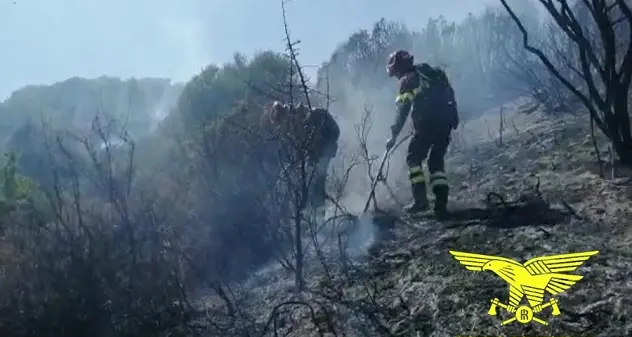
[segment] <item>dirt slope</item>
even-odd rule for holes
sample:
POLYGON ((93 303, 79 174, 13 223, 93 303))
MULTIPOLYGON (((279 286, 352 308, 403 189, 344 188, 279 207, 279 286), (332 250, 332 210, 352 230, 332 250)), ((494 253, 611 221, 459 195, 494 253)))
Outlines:
MULTIPOLYGON (((466 134, 459 135, 466 145, 464 151, 451 155, 447 165, 452 182, 451 204, 456 218, 441 224, 427 217, 410 218, 400 214, 377 217, 376 221, 381 227, 380 240, 370 251, 370 256, 361 262, 333 261, 326 270, 309 270, 309 294, 298 297, 290 294, 291 282, 280 270, 247 291, 242 305, 260 328, 266 326, 270 335, 302 336, 624 336, 632 334, 632 325, 628 320, 632 310, 632 213, 630 173, 618 168, 612 178, 610 167, 605 167, 605 179, 599 177, 587 121, 581 117, 545 118, 537 114, 523 115, 506 115, 506 129, 501 147, 492 125, 499 125, 493 114, 465 126, 466 134), (499 308, 499 316, 489 316, 490 300, 496 297, 503 302, 508 302, 508 285, 492 272, 470 272, 449 254, 450 250, 502 256, 522 262, 538 256, 598 250, 598 254, 589 259, 574 273, 585 276, 567 291, 557 296, 561 314, 552 318, 550 307, 535 316, 550 322, 547 327, 536 323, 500 325, 512 316, 499 308)), ((395 187, 403 197, 410 192, 405 180, 395 187)), ((601 158, 608 158, 607 148, 599 148, 601 158)))
POLYGON ((610 176, 610 168, 606 168, 606 179, 601 179, 595 171, 594 152, 586 121, 580 118, 536 120, 508 131, 501 148, 497 142, 481 143, 462 154, 453 156, 448 163, 454 185, 452 207, 461 214, 461 219, 440 224, 431 220, 403 218, 407 225, 399 224, 395 230, 395 238, 373 249, 373 258, 363 265, 367 278, 376 284, 377 294, 372 294, 389 315, 382 316, 382 322, 394 335, 409 336, 453 336, 462 335, 495 336, 540 335, 555 336, 623 336, 632 334, 632 325, 628 320, 632 311, 632 231, 630 225, 632 205, 628 198, 632 193, 629 175, 619 168, 614 179, 610 176), (500 317, 487 315, 491 299, 497 297, 503 302, 508 302, 508 285, 492 272, 469 272, 449 254, 449 250, 504 256, 522 262, 539 256, 596 250, 600 253, 592 257, 575 272, 585 277, 558 297, 561 315, 552 318, 550 309, 535 315, 549 322, 548 327, 533 322, 525 325, 515 322, 501 327, 500 322, 512 316, 499 309, 500 317), (509 206, 511 210, 504 211, 502 206, 495 205, 491 215, 483 201, 487 192, 496 192, 509 201, 523 201, 509 206), (480 208, 477 213, 472 207, 480 208))

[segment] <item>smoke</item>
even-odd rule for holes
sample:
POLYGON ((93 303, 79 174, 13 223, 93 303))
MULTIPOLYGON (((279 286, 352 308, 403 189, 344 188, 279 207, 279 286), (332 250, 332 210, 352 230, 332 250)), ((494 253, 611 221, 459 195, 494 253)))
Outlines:
MULTIPOLYGON (((334 102, 331 106, 331 111, 338 121, 341 131, 339 152, 332 164, 334 175, 340 175, 347 170, 352 161, 355 165, 344 187, 343 197, 341 203, 351 212, 355 214, 362 213, 370 192, 371 182, 369 175, 369 163, 371 167, 371 175, 376 176, 380 160, 386 150, 385 145, 387 140, 391 135, 390 126, 394 121, 396 114, 394 101, 397 84, 395 80, 379 89, 359 88, 348 81, 340 80, 336 86, 338 90, 332 95, 345 98, 334 102)), ((388 160, 384 173, 388 180, 389 184, 400 181, 406 175, 405 154, 405 143, 393 151, 388 160)), ((377 200, 383 200, 389 196, 379 185, 376 191, 377 200)), ((411 128, 409 120, 397 139, 400 139, 410 132, 411 128)))
POLYGON ((180 83, 175 83, 171 81, 165 84, 165 88, 162 90, 162 94, 155 104, 151 111, 150 116, 149 132, 154 132, 162 121, 170 114, 172 110, 176 107, 178 98, 183 89, 184 84, 180 83))
MULTIPOLYGON (((396 80, 387 77, 383 70, 387 55, 391 52, 401 48, 411 50, 417 63, 425 62, 445 70, 455 91, 461 122, 461 132, 466 121, 524 94, 525 89, 513 75, 515 69, 506 69, 496 51, 503 48, 514 49, 522 47, 511 41, 520 41, 521 34, 511 24, 509 32, 498 15, 507 15, 496 3, 455 23, 441 18, 431 19, 421 31, 411 31, 394 22, 377 22, 372 30, 359 32, 338 47, 326 65, 329 70, 321 72, 318 87, 321 92, 327 91, 334 101, 331 105, 331 112, 336 117, 341 129, 341 146, 332 171, 339 175, 343 173, 351 160, 361 160, 353 170, 346 185, 342 202, 349 210, 357 214, 362 212, 369 194, 371 182, 368 176, 366 159, 358 158, 361 152, 366 150, 368 156, 374 159, 372 174, 376 174, 379 159, 385 151, 385 142, 390 136, 390 125, 394 122, 396 107, 394 101, 398 84, 396 80), (364 132, 364 141, 359 141, 358 133, 368 109, 370 116, 364 132)), ((391 154, 387 167, 388 183, 400 197, 399 192, 410 193, 408 188, 397 188, 407 185, 406 141, 391 154)), ((534 6, 534 1, 511 1, 516 4, 516 12, 522 17, 534 19, 538 17, 538 6, 534 6)), ((390 194, 380 187, 376 193, 379 200, 389 202, 390 194)), ((400 135, 400 139, 412 130, 409 118, 400 135)))
POLYGON ((366 256, 370 247, 375 243, 379 231, 375 223, 371 214, 367 213, 362 213, 358 218, 356 222, 356 227, 351 231, 346 245, 349 258, 356 260, 366 256))
MULTIPOLYGON (((303 239, 304 255, 304 275, 306 279, 321 272, 322 263, 342 265, 361 260, 367 256, 369 249, 378 239, 379 230, 374 222, 371 214, 365 213, 356 217, 344 219, 324 228, 314 235, 314 233, 303 239)), ((254 272, 244 283, 246 288, 265 293, 271 289, 279 292, 279 287, 288 290, 293 286, 293 279, 284 274, 288 272, 279 261, 273 261, 254 272)), ((327 213, 332 214, 334 209, 329 209, 327 213)))
MULTIPOLYGON (((445 70, 455 90, 461 122, 461 133, 466 120, 479 116, 490 109, 516 99, 524 88, 517 85, 513 88, 506 85, 508 80, 515 81, 499 63, 498 49, 502 47, 514 47, 514 39, 504 37, 517 37, 516 32, 502 25, 504 19, 495 13, 496 9, 472 15, 459 22, 449 22, 442 18, 430 20, 424 30, 412 32, 395 24, 380 22, 370 31, 359 32, 337 48, 329 61, 317 73, 317 88, 319 92, 326 92, 331 98, 329 109, 339 125, 341 132, 338 152, 330 167, 330 191, 342 190, 338 202, 346 211, 355 216, 352 220, 329 226, 318 233, 318 242, 323 242, 322 251, 332 258, 341 253, 337 241, 341 235, 345 238, 344 253, 349 259, 360 259, 366 255, 369 247, 379 240, 380 229, 371 214, 363 213, 380 160, 385 151, 385 143, 391 135, 390 127, 396 118, 396 106, 394 101, 398 87, 397 80, 387 77, 384 70, 387 55, 394 50, 402 48, 410 50, 415 56, 417 63, 425 62, 445 70)), ((383 209, 399 207, 409 199, 410 195, 406 161, 408 141, 404 141, 389 157, 385 174, 390 191, 379 185, 375 192, 378 205, 383 209)), ((538 17, 527 4, 518 12, 531 18, 538 17)), ((413 130, 409 118, 399 136, 400 140, 413 130)), ((472 124, 474 134, 488 131, 484 126, 472 124)), ((333 205, 328 211, 328 216, 334 216, 333 205)))

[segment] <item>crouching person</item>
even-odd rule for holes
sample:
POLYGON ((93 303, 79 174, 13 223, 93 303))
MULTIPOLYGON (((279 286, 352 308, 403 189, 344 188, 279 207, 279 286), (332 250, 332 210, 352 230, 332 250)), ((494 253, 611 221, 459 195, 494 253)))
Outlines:
POLYGON ((313 175, 311 181, 309 198, 312 209, 318 212, 320 216, 324 218, 326 208, 325 205, 327 197, 326 184, 330 163, 337 153, 340 134, 339 126, 331 114, 325 108, 313 108, 307 115, 305 124, 308 140, 308 147, 307 151, 309 164, 313 171, 313 175))
MULTIPOLYGON (((309 185, 307 201, 312 210, 317 211, 321 217, 324 217, 327 196, 326 189, 326 183, 328 175, 328 169, 332 159, 336 156, 338 149, 338 142, 340 135, 339 125, 328 111, 323 108, 309 108, 301 103, 295 106, 274 101, 263 117, 264 124, 278 136, 279 149, 289 154, 293 153, 288 157, 294 160, 302 157, 293 155, 295 151, 304 155, 307 160, 309 185)), ((296 163, 285 163, 289 165, 299 165, 296 163)), ((307 205, 299 205, 303 208, 307 205)))

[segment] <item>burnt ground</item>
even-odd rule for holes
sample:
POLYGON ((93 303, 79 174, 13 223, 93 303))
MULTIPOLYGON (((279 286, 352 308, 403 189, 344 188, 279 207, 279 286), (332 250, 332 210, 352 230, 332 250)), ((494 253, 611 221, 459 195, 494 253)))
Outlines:
MULTIPOLYGON (((257 305, 261 318, 256 320, 294 336, 318 336, 316 326, 327 332, 323 336, 360 336, 623 336, 632 334, 632 324, 628 320, 632 312, 632 205, 629 198, 632 194, 631 175, 625 169, 610 166, 604 163, 605 178, 600 177, 587 121, 580 117, 550 118, 512 116, 521 120, 506 131, 502 145, 495 139, 471 141, 468 147, 450 157, 448 167, 452 182, 451 206, 455 217, 443 223, 421 216, 414 218, 395 213, 375 218, 382 231, 382 240, 370 248, 370 256, 358 263, 337 263, 309 280, 310 294, 285 305, 287 311, 278 310, 271 314, 272 303, 282 303, 292 297, 275 286, 258 286, 258 295, 265 299, 257 305), (600 250, 575 272, 585 277, 558 297, 561 315, 553 317, 549 308, 536 316, 550 322, 547 327, 536 323, 500 325, 501 320, 508 318, 508 314, 500 310, 500 317, 488 315, 490 299, 497 297, 506 303, 508 295, 508 285, 493 273, 468 271, 449 254, 449 250, 504 256, 522 262, 538 256, 595 250, 600 250)), ((607 146, 599 149, 602 158, 608 158, 607 146)))
MULTIPOLYGON (((382 290, 380 297, 386 307, 408 307, 408 313, 388 324, 400 335, 415 335, 416 331, 428 336, 485 335, 582 336, 630 336, 632 325, 628 320, 632 306, 632 230, 630 226, 632 186, 628 172, 616 166, 614 180, 610 165, 604 164, 605 179, 600 177, 587 122, 579 118, 564 119, 541 119, 524 126, 524 131, 517 130, 500 146, 497 141, 480 145, 450 159, 449 166, 454 184, 452 208, 459 216, 442 224, 429 219, 402 218, 408 225, 400 225, 393 240, 372 251, 372 260, 365 265, 368 270, 389 270, 378 281, 382 290), (523 262, 537 256, 596 250, 600 251, 577 270, 584 278, 566 292, 558 296, 562 315, 552 318, 549 310, 541 314, 551 323, 546 327, 535 323, 500 326, 499 318, 487 315, 490 299, 496 297, 506 302, 508 294, 507 285, 494 274, 469 272, 449 254, 449 250, 504 256, 523 262)), ((608 157, 607 150, 601 149, 602 157, 608 157)))

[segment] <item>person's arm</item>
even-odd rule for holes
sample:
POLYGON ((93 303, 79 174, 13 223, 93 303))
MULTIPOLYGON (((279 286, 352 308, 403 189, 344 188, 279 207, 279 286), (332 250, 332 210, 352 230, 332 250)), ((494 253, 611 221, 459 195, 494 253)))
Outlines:
POLYGON ((396 98, 397 110, 395 121, 391 126, 392 140, 395 140, 401 131, 410 112, 414 100, 417 93, 417 89, 419 86, 419 77, 415 73, 411 73, 401 78, 400 83, 399 93, 396 98))

